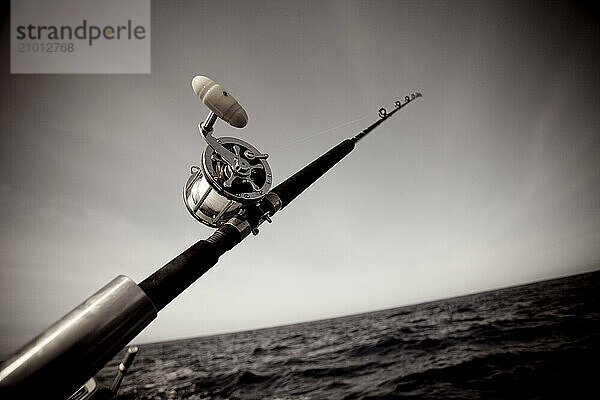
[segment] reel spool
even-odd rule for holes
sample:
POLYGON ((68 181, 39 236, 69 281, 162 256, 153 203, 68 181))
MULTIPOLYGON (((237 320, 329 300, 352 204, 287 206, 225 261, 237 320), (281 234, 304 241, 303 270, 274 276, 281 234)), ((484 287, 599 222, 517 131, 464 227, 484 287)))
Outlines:
POLYGON ((242 128, 247 124, 247 114, 237 101, 219 85, 206 77, 197 76, 191 81, 194 92, 211 111, 203 124, 199 124, 199 129, 208 144, 203 152, 200 166, 193 166, 189 177, 184 187, 183 197, 187 209, 197 220, 211 227, 219 227, 240 211, 244 206, 258 201, 268 193, 272 182, 271 168, 267 162, 268 154, 264 154, 250 144, 240 139, 232 137, 213 138, 212 134, 214 124, 218 117, 235 127, 242 128))

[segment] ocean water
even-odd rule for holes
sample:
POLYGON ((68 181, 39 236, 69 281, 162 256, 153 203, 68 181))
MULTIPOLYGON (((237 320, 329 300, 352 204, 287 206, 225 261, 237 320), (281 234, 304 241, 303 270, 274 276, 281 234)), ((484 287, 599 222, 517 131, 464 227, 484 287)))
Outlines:
MULTIPOLYGON (((592 273, 411 306, 294 325, 215 336, 141 345, 139 353, 119 393, 118 399, 451 399, 518 399, 559 398, 563 399, 600 398, 598 380, 600 376, 600 272, 592 273)), ((114 359, 99 375, 101 382, 111 382, 119 359, 114 359)))

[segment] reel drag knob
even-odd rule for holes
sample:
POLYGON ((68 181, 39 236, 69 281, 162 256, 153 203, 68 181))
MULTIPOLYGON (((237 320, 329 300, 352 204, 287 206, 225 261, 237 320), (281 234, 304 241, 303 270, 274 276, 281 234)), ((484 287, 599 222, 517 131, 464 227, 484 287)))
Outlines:
POLYGON ((246 112, 233 96, 226 91, 222 86, 207 77, 199 75, 193 78, 191 84, 194 92, 205 105, 220 118, 231 125, 237 128, 242 128, 247 125, 248 117, 246 112))

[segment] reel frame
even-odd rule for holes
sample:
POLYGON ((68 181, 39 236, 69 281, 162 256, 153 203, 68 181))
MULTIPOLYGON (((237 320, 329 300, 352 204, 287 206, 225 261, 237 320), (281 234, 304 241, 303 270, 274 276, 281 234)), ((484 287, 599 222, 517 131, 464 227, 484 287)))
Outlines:
MULTIPOLYGON (((183 188, 183 198, 186 208, 195 219, 209 227, 218 228, 245 207, 258 202, 268 193, 272 183, 272 173, 269 165, 265 158, 244 158, 250 167, 246 176, 236 174, 215 149, 208 145, 203 151, 200 166, 191 166, 190 175, 183 188)), ((225 148, 238 148, 240 156, 256 154, 261 154, 254 146, 240 139, 232 137, 223 137, 218 139, 225 148)))

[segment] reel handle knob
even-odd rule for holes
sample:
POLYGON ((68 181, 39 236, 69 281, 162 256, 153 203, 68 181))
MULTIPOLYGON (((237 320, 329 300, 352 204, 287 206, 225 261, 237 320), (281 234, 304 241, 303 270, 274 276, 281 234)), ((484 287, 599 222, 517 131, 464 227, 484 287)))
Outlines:
POLYGON ((192 79, 191 85, 194 92, 205 105, 215 114, 220 118, 231 125, 238 128, 242 128, 247 125, 248 117, 246 112, 243 108, 231 94, 224 90, 222 86, 207 77, 198 75, 192 79))

